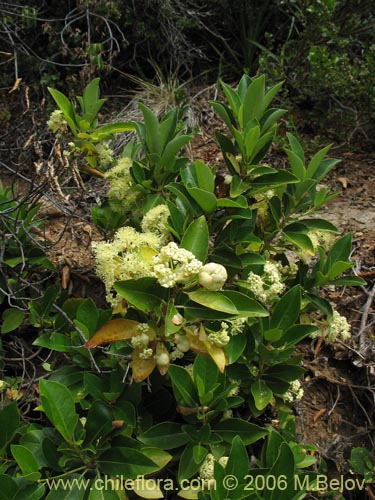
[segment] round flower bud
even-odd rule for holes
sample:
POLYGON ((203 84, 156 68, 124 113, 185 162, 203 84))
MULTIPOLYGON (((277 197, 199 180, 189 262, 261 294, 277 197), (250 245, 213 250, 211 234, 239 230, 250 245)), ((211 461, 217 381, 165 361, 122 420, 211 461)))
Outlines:
POLYGON ((159 367, 163 367, 168 366, 170 362, 170 358, 168 353, 164 352, 156 356, 156 362, 159 367))
POLYGON ((227 271, 223 265, 211 262, 203 266, 199 274, 199 284, 205 288, 211 291, 216 291, 222 288, 227 279, 227 271))
POLYGON ((179 336, 179 338, 176 344, 177 349, 182 352, 186 352, 189 351, 191 344, 188 338, 181 336, 179 336))

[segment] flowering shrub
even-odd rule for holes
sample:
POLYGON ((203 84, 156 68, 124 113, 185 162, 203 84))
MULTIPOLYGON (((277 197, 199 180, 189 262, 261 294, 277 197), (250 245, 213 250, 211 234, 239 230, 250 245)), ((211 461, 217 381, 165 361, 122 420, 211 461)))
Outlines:
MULTIPOLYGON (((294 354, 294 346, 308 336, 322 336, 331 343, 336 335, 346 340, 349 326, 321 294, 322 285, 361 285, 364 280, 344 273, 350 269, 351 235, 339 236, 334 225, 314 215, 332 197, 327 188, 317 187, 338 161, 326 158, 329 146, 316 153, 308 163, 298 139, 289 134, 288 169, 276 169, 263 161, 277 132, 277 121, 285 111, 269 107, 281 85, 266 90, 264 76, 252 80, 244 75, 236 89, 222 84, 227 103, 212 103, 227 126, 229 135, 217 134, 227 172, 179 156, 182 149, 190 140, 174 109, 159 121, 147 107, 140 105, 145 121, 125 126, 136 131, 139 138, 116 160, 110 160, 104 175, 109 182, 108 202, 95 212, 103 215, 109 206, 122 215, 127 225, 114 226, 107 240, 93 244, 98 275, 105 284, 108 310, 99 310, 91 299, 63 299, 54 287, 47 290, 42 307, 33 304, 31 320, 44 331, 33 344, 65 353, 70 362, 39 383, 40 407, 53 426, 40 429, 25 426, 21 436, 13 438, 20 420, 15 401, 0 413, 0 424, 8 429, 2 448, 12 450, 6 468, 14 475, 23 473, 26 486, 45 494, 49 477, 73 477, 78 472, 88 479, 88 487, 94 488, 96 478, 120 475, 133 482, 129 498, 162 498, 165 491, 154 481, 145 489, 139 478, 144 476, 173 477, 174 489, 181 498, 205 500, 251 498, 266 500, 277 497, 264 485, 255 493, 248 490, 249 477, 281 477, 279 498, 303 499, 308 493, 295 490, 294 477, 311 477, 312 484, 317 473, 307 468, 316 463, 315 448, 294 442, 295 427, 289 404, 302 398, 300 357, 294 354), (36 448, 46 469, 34 462, 26 469, 19 453, 29 454, 36 448), (198 479, 200 488, 183 489, 184 481, 198 479), (234 488, 227 488, 223 477, 231 475, 238 480, 234 488), (273 428, 268 424, 277 410, 279 423, 273 428), (250 467, 249 444, 258 461, 250 467), (221 180, 226 188, 216 189, 221 180)), ((92 132, 77 132, 77 116, 62 99, 63 115, 84 158, 92 163, 95 149, 95 168, 101 168, 97 153, 108 136, 91 121, 92 132)), ((61 498, 61 488, 48 494, 48 499, 61 498)), ((12 491, 23 487, 12 480, 12 491)))

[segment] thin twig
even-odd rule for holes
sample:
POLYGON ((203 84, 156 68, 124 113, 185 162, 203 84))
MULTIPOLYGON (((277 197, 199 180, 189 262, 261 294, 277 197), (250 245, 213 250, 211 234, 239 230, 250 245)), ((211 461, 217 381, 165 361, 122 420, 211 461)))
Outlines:
POLYGON ((374 285, 363 308, 363 312, 358 333, 357 332, 357 337, 359 337, 359 350, 361 353, 366 350, 365 347, 365 340, 366 342, 365 335, 366 330, 368 315, 369 317, 369 311, 374 299, 375 293, 375 285, 374 285))

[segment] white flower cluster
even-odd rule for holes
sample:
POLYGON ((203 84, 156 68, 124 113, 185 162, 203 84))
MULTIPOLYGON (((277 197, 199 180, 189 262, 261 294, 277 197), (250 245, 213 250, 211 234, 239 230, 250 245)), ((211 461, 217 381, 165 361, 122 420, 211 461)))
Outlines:
POLYGON ((299 380, 296 380, 291 383, 290 387, 283 397, 284 401, 291 403, 294 401, 299 401, 303 398, 304 393, 303 389, 299 380))
POLYGON ((167 223, 169 215, 170 215, 168 207, 162 204, 154 207, 149 210, 145 215, 142 220, 141 226, 143 232, 152 232, 158 234, 162 243, 164 244, 167 243, 170 238, 170 234, 167 227, 167 223))
POLYGON ((95 145, 96 155, 97 153, 99 165, 105 167, 109 165, 113 162, 113 152, 108 143, 99 143, 95 145))
POLYGON ((350 339, 351 335, 351 326, 348 322, 346 318, 338 313, 337 311, 333 311, 333 316, 331 322, 324 328, 316 332, 311 335, 312 338, 323 337, 326 343, 333 343, 337 340, 342 340, 340 341, 345 342, 350 339))
POLYGON ((319 230, 313 231, 312 230, 308 232, 308 236, 310 239, 312 243, 315 250, 320 246, 327 250, 332 244, 334 240, 335 237, 333 233, 325 231, 317 231, 319 230))
POLYGON ((130 172, 131 162, 130 158, 120 158, 115 166, 109 170, 104 174, 106 178, 110 180, 111 184, 108 193, 113 210, 121 212, 128 210, 135 204, 139 194, 134 188, 134 183, 130 172))
POLYGON ((172 288, 178 283, 184 283, 190 278, 199 273, 202 267, 202 263, 189 251, 180 247, 174 242, 170 242, 160 250, 160 251, 153 259, 153 269, 151 276, 155 277, 164 288, 172 288))
POLYGON ((61 110, 56 110, 51 113, 49 120, 47 121, 47 125, 50 130, 54 133, 57 134, 62 134, 67 131, 67 123, 61 110))
POLYGON ((151 275, 152 267, 152 257, 160 247, 160 242, 158 236, 152 233, 140 233, 131 227, 125 227, 118 230, 112 242, 101 242, 92 244, 97 264, 97 273, 104 283, 107 291, 107 301, 114 307, 121 302, 121 297, 111 295, 114 282, 123 280, 136 279, 151 275))
MULTIPOLYGON (((213 454, 209 453, 206 456, 204 461, 199 470, 199 475, 201 479, 208 480, 214 479, 214 465, 216 460, 213 454)), ((220 458, 216 461, 224 468, 225 468, 228 462, 229 457, 228 456, 224 456, 220 458)))
POLYGON ((221 329, 217 332, 212 332, 208 334, 207 339, 210 343, 219 347, 224 347, 230 340, 230 336, 228 335, 229 327, 228 323, 222 321, 221 325, 221 329))
POLYGON ((285 285, 282 280, 282 273, 283 267, 281 262, 267 261, 264 267, 262 277, 252 272, 249 273, 247 280, 249 287, 256 299, 265 304, 271 304, 285 289, 285 285))

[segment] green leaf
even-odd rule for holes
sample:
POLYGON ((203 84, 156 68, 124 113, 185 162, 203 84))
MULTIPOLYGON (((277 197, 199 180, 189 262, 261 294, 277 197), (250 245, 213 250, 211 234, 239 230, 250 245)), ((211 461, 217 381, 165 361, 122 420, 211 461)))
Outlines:
POLYGON ((219 376, 219 372, 217 367, 215 363, 210 359, 204 356, 198 354, 195 359, 193 367, 193 375, 195 384, 198 390, 199 398, 203 398, 204 396, 215 388, 219 376))
MULTIPOLYGON (((238 498, 236 499, 244 498, 243 494, 243 490, 248 481, 247 480, 247 474, 250 468, 248 454, 240 435, 236 435, 233 439, 228 461, 224 471, 227 476, 235 476, 238 481, 238 487, 231 491, 235 491, 235 496, 232 498, 238 498)), ((234 494, 230 493, 231 497, 234 494)))
POLYGON ((48 87, 48 90, 52 96, 58 106, 63 113, 65 119, 74 135, 77 135, 77 130, 75 120, 75 114, 73 106, 66 96, 59 91, 55 89, 48 87))
POLYGON ((73 398, 68 388, 60 383, 42 379, 39 384, 42 406, 48 418, 54 425, 56 429, 68 443, 74 444, 74 433, 78 420, 78 416, 75 411, 75 407, 73 398))
MULTIPOLYGON (((11 452, 13 456, 21 470, 24 475, 28 475, 33 473, 37 473, 39 469, 38 463, 33 453, 29 449, 24 446, 20 445, 11 445, 11 452)), ((40 478, 40 474, 37 474, 34 480, 38 480, 40 478)))
POLYGON ((130 280, 115 282, 114 288, 118 294, 124 298, 133 306, 143 312, 149 312, 155 310, 161 303, 163 295, 163 291, 154 278, 141 278, 137 280, 130 280))
POLYGON ((164 468, 173 458, 171 454, 160 448, 154 447, 142 447, 141 452, 147 457, 159 466, 160 469, 164 468))
POLYGON ((330 281, 330 284, 340 286, 364 286, 367 284, 365 280, 359 277, 355 276, 344 276, 330 281))
POLYGON ((85 325, 89 332, 90 336, 95 332, 99 318, 99 312, 93 300, 89 298, 84 300, 80 305, 77 310, 76 319, 80 322, 85 325))
POLYGON ((186 187, 187 191, 189 194, 201 208, 206 214, 210 214, 214 212, 216 208, 217 204, 217 200, 215 195, 201 189, 193 187, 186 187))
POLYGON ((240 107, 241 105, 241 101, 237 93, 230 86, 226 84, 221 80, 220 79, 220 83, 222 87, 223 91, 228 102, 230 107, 235 115, 237 115, 240 107))
POLYGON ((166 171, 171 171, 175 163, 175 156, 188 142, 192 140, 193 136, 191 135, 184 135, 177 137, 172 140, 167 144, 163 153, 158 163, 161 167, 165 167, 166 171))
POLYGON ((71 352, 72 348, 72 343, 70 339, 66 336, 62 334, 55 332, 50 332, 52 333, 47 333, 37 338, 32 344, 32 345, 36 346, 45 347, 45 348, 59 352, 71 352))
POLYGON ((264 113, 267 109, 272 101, 283 85, 284 81, 281 81, 269 89, 266 93, 263 99, 262 113, 264 113))
POLYGON ((254 382, 251 386, 251 392, 254 398, 256 408, 261 411, 269 404, 273 397, 273 393, 271 389, 266 385, 264 381, 260 380, 254 382))
POLYGON ((310 229, 321 231, 325 231, 335 233, 340 233, 340 230, 330 222, 324 219, 303 219, 303 224, 309 228, 310 229))
POLYGON ((296 285, 287 292, 280 300, 276 305, 273 312, 270 327, 273 329, 278 329, 285 330, 291 327, 296 322, 298 318, 300 313, 301 303, 301 290, 299 285, 296 285))
POLYGON ((196 290, 188 294, 190 300, 206 307, 217 311, 226 313, 234 315, 238 315, 239 313, 238 309, 235 306, 232 301, 221 292, 210 291, 200 290, 196 290))
POLYGON ((213 101, 209 101, 209 103, 224 122, 228 127, 230 129, 234 128, 233 127, 231 119, 227 109, 223 104, 213 101))
POLYGON ((152 427, 138 437, 138 440, 147 445, 157 447, 164 449, 170 449, 177 448, 189 442, 190 440, 189 436, 181 430, 181 424, 173 422, 162 422, 152 427))
POLYGON ((285 343, 288 345, 295 345, 308 336, 319 330, 319 327, 315 325, 305 324, 297 324, 288 329, 283 335, 280 341, 275 344, 276 347, 281 345, 285 343))
POLYGON ((159 466, 147 457, 141 452, 133 448, 121 447, 111 447, 110 449, 101 454, 97 462, 101 470, 106 474, 113 476, 122 475, 128 479, 134 479, 139 475, 145 475, 159 470, 159 466))
POLYGON ((265 489, 263 492, 263 496, 264 500, 284 500, 287 498, 293 499, 294 495, 294 483, 295 467, 293 454, 288 444, 284 442, 281 445, 277 459, 270 470, 268 475, 276 478, 285 476, 286 480, 285 481, 286 489, 281 490, 276 488, 274 489, 265 489))
POLYGON ((240 317, 265 317, 269 315, 268 311, 261 305, 255 300, 240 292, 229 290, 221 292, 221 294, 231 300, 234 305, 238 311, 237 315, 240 317))
POLYGON ((349 260, 352 249, 352 236, 350 232, 335 242, 328 254, 325 266, 324 267, 323 273, 327 274, 335 262, 339 261, 345 261, 349 260))
POLYGON ((292 134, 287 132, 286 134, 290 144, 292 151, 296 157, 300 160, 303 165, 305 165, 305 158, 304 151, 300 143, 296 137, 292 134))
POLYGON ((239 335, 232 336, 228 344, 224 348, 228 358, 228 361, 230 365, 237 361, 243 352, 246 346, 247 342, 247 337, 242 334, 237 334, 239 335))
POLYGON ((285 231, 282 233, 286 240, 306 252, 311 256, 315 253, 313 244, 311 240, 308 235, 301 232, 285 231))
POLYGON ((0 430, 1 428, 0 437, 0 451, 3 451, 6 446, 12 441, 14 435, 18 428, 20 424, 19 412, 16 402, 12 402, 4 407, 0 412, 0 430))
MULTIPOLYGON (((91 405, 87 414, 87 419, 85 427, 86 433, 86 437, 85 442, 89 443, 93 443, 94 446, 97 446, 103 438, 110 434, 113 430, 112 425, 112 420, 114 420, 112 412, 108 406, 101 401, 94 401, 91 405)), ((103 394, 101 397, 103 398, 103 394)))
POLYGON ((314 176, 320 165, 323 159, 328 152, 332 146, 333 145, 328 145, 316 153, 311 160, 307 168, 306 175, 306 177, 310 178, 314 178, 314 176))
POLYGON ((1 326, 1 333, 4 334, 8 333, 17 329, 22 323, 25 315, 24 311, 18 309, 12 308, 8 308, 3 312, 2 316, 3 322, 1 326))
POLYGON ((263 102, 265 91, 265 76, 261 74, 261 76, 253 80, 247 90, 245 98, 243 102, 243 128, 249 122, 255 118, 259 119, 263 112, 263 102))
POLYGON ((160 128, 158 120, 154 113, 148 107, 141 103, 137 103, 143 115, 146 128, 146 141, 148 149, 151 154, 160 154, 160 128))
POLYGON ((197 446, 190 442, 185 448, 181 455, 178 468, 178 481, 180 482, 185 479, 188 479, 198 472, 199 469, 204 460, 208 450, 202 449, 206 451, 199 459, 198 464, 194 459, 194 449, 197 446))
POLYGON ((249 445, 257 441, 267 435, 268 431, 263 428, 239 418, 230 418, 220 422, 214 426, 213 431, 218 433, 223 440, 229 443, 231 443, 236 436, 240 436, 245 446, 249 445))
POLYGON ((171 379, 174 393, 176 401, 179 405, 184 406, 188 406, 194 408, 199 406, 199 402, 197 393, 191 377, 189 373, 183 368, 174 364, 169 367, 168 373, 171 379))
POLYGON ((205 218, 202 214, 202 216, 192 222, 187 229, 181 241, 180 247, 185 249, 193 253, 195 257, 203 263, 204 263, 207 257, 209 242, 209 233, 207 223, 205 218))
POLYGON ((290 163, 293 174, 297 177, 302 181, 304 180, 306 172, 305 171, 305 167, 303 162, 299 156, 294 152, 288 149, 285 149, 286 152, 290 163))

